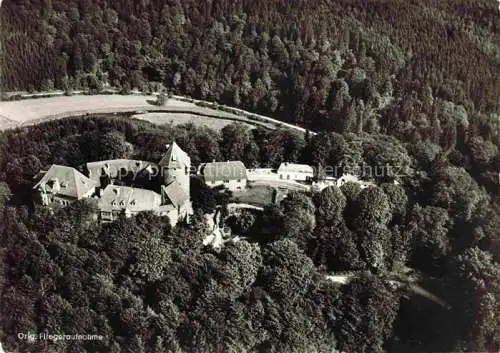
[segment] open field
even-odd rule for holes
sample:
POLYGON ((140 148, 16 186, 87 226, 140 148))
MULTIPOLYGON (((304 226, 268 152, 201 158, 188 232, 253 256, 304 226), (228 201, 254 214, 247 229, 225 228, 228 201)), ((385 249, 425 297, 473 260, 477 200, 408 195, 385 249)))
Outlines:
MULTIPOLYGON (((164 116, 158 115, 146 116, 146 120, 159 124, 169 123, 172 119, 176 123, 192 122, 197 124, 203 119, 207 126, 218 129, 234 121, 245 123, 252 126, 263 126, 267 128, 277 128, 276 124, 272 122, 255 121, 240 115, 197 105, 191 102, 177 98, 170 98, 164 106, 157 106, 147 102, 155 100, 156 96, 134 95, 122 95, 110 94, 108 95, 87 95, 59 96, 47 98, 37 98, 0 102, 0 130, 8 129, 13 127, 34 124, 49 120, 58 119, 73 116, 83 116, 87 114, 126 113, 143 113, 156 112, 169 114, 164 116), (223 119, 219 124, 214 122, 219 119, 223 119)), ((141 119, 144 117, 136 117, 141 119)))
MULTIPOLYGON (((229 124, 234 123, 234 120, 219 118, 215 118, 208 116, 204 116, 196 114, 172 112, 174 113, 155 112, 151 113, 137 114, 132 116, 132 118, 149 121, 150 122, 159 125, 170 124, 177 125, 191 123, 197 126, 206 126, 214 130, 220 130, 229 124)), ((250 128, 254 126, 248 123, 241 123, 250 128)))
MULTIPOLYGON (((64 117, 74 115, 82 115, 86 113, 100 113, 131 112, 145 110, 155 110, 160 108, 147 103, 146 99, 155 99, 151 96, 119 95, 97 95, 91 96, 84 95, 66 97, 68 96, 22 100, 18 101, 0 102, 0 115, 14 122, 19 125, 41 121, 48 119, 64 117)), ((196 105, 176 100, 169 100, 168 104, 161 108, 168 109, 190 109, 196 105)), ((3 123, 0 128, 4 128, 3 123)))
POLYGON ((0 115, 0 130, 11 128, 13 128, 18 125, 17 123, 11 120, 10 119, 0 115))
POLYGON ((298 182, 281 180, 263 179, 256 179, 252 181, 252 187, 267 186, 277 188, 294 191, 309 191, 312 187, 309 185, 302 184, 298 182))
POLYGON ((262 207, 269 204, 273 203, 274 188, 266 185, 249 185, 246 190, 242 191, 235 191, 232 195, 231 202, 248 204, 262 207))

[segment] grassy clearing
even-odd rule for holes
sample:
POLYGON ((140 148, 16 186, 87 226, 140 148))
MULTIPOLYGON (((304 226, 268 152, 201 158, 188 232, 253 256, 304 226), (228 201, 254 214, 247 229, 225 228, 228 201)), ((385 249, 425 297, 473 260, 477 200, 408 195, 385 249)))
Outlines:
POLYGON ((12 128, 18 125, 16 122, 4 117, 0 116, 0 130, 5 129, 12 128))
MULTIPOLYGON (((109 95, 86 95, 60 96, 48 98, 26 99, 15 101, 0 101, 0 116, 4 119, 0 119, 0 130, 6 129, 16 125, 28 124, 78 115, 137 112, 152 112, 166 114, 162 116, 158 115, 148 116, 144 119, 158 124, 171 123, 178 124, 190 122, 206 125, 215 129, 219 129, 233 121, 238 121, 252 126, 261 125, 270 128, 276 127, 272 124, 251 120, 241 115, 197 105, 189 101, 172 98, 168 99, 165 105, 158 107, 147 102, 155 100, 155 96, 132 95, 121 95, 111 94, 109 95), (221 122, 216 123, 220 118, 221 122)), ((144 118, 135 116, 140 119, 144 118)))
POLYGON ((255 186, 249 185, 245 191, 240 191, 234 192, 232 197, 231 202, 247 203, 253 205, 262 207, 269 204, 273 203, 274 188, 269 186, 261 185, 255 186))
MULTIPOLYGON (((235 122, 232 120, 221 118, 216 118, 186 113, 179 113, 175 112, 171 113, 162 113, 149 113, 133 115, 132 118, 149 121, 150 122, 158 125, 171 124, 175 125, 192 123, 197 126, 206 126, 214 130, 220 130, 226 126, 235 122)), ((250 128, 254 125, 249 124, 241 123, 250 128)))
MULTIPOLYGON (((104 113, 121 112, 150 109, 152 107, 146 101, 147 97, 141 96, 101 95, 93 96, 65 96, 48 98, 30 99, 15 101, 0 102, 0 115, 18 123, 28 123, 33 121, 42 120, 52 117, 62 117, 81 114, 86 112, 91 113, 104 113)), ((171 101, 171 104, 177 107, 188 108, 195 105, 184 102, 171 101)))

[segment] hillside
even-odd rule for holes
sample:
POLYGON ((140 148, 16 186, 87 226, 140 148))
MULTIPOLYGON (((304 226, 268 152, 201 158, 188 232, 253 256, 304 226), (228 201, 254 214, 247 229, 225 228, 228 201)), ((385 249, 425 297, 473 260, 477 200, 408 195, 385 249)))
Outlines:
MULTIPOLYGON (((5 0, 0 12, 2 46, 2 90, 92 89, 97 91, 109 83, 126 93, 135 87, 149 92, 163 85, 175 93, 218 102, 265 114, 318 131, 388 133, 407 143, 420 145, 426 142, 442 153, 451 162, 472 172, 474 156, 470 155, 469 137, 474 136, 480 145, 498 144, 500 77, 500 19, 495 1, 433 1, 363 0, 225 1, 90 1, 17 1, 5 0)), ((497 186, 494 164, 481 169, 480 183, 493 190, 497 186)))
POLYGON ((104 80, 124 86, 141 87, 149 81, 159 81, 189 95, 231 101, 236 105, 292 114, 289 119, 306 121, 321 110, 330 108, 324 102, 333 90, 332 81, 342 78, 352 84, 365 77, 369 80, 358 87, 355 98, 369 99, 375 92, 384 95, 384 87, 394 74, 397 93, 419 91, 428 85, 437 97, 452 100, 456 103, 473 103, 477 110, 487 112, 498 108, 499 83, 497 74, 500 56, 500 22, 495 1, 463 1, 449 0, 441 2, 384 0, 356 1, 347 0, 241 1, 124 1, 114 2, 90 1, 6 1, 1 10, 2 36, 5 44, 3 56, 3 90, 30 89, 71 86, 98 86, 104 80), (299 108, 301 104, 314 108, 306 118, 299 108), (295 107, 285 104, 290 98, 301 96, 295 107))
POLYGON ((68 95, 77 90, 98 93, 113 86, 123 93, 107 100, 102 95, 49 98, 0 103, 20 120, 2 118, 1 124, 12 125, 64 107, 63 101, 103 108, 83 118, 70 117, 0 132, 0 341, 9 349, 53 353, 72 349, 76 352, 278 353, 329 352, 476 352, 500 350, 500 152, 500 13, 494 0, 5 0, 0 9, 0 58, 2 99, 8 100, 7 92, 64 90, 68 95), (51 211, 35 204, 31 190, 35 174, 54 163, 78 168, 90 161, 124 158, 159 162, 166 144, 174 140, 188 153, 194 166, 211 161, 241 160, 248 166, 275 168, 285 161, 318 167, 320 180, 332 166, 351 173, 389 167, 390 173, 362 176, 377 185, 363 189, 351 183, 314 193, 292 192, 279 203, 264 205, 263 213, 243 212, 224 221, 245 239, 218 252, 201 245, 207 229, 203 216, 228 203, 227 194, 216 192, 193 179, 191 197, 196 212, 191 223, 171 229, 167 220, 145 213, 104 225, 94 220, 95 204, 83 201, 51 211), (138 99, 127 95, 135 89, 148 93, 161 91, 227 105, 303 127, 299 130, 254 128, 239 124, 204 126, 195 123, 156 125, 121 114, 99 115, 138 99), (78 343, 39 341, 33 344, 19 338, 18 332, 103 334, 104 340, 78 343), (324 280, 356 272, 348 284, 324 280), (428 297, 441 298, 446 305, 438 305, 428 297))
POLYGON ((157 126, 145 121, 124 118, 119 114, 113 117, 91 116, 56 120, 0 132, 0 299, 0 341, 10 350, 61 353, 71 348, 79 352, 199 353, 214 352, 331 352, 333 347, 346 352, 393 352, 494 351, 500 348, 499 319, 500 272, 498 242, 500 215, 497 204, 463 168, 434 164, 412 159, 401 142, 386 135, 323 133, 311 136, 289 130, 259 128, 249 131, 245 125, 231 124, 218 131, 194 124, 157 126), (375 186, 360 190, 356 183, 327 188, 317 193, 292 192, 278 204, 264 205, 264 212, 246 212, 228 218, 225 223, 246 239, 226 246, 219 253, 203 246, 202 241, 209 233, 203 214, 213 212, 216 205, 228 203, 224 195, 192 179, 191 198, 196 212, 191 222, 171 229, 168 220, 146 213, 104 224, 92 220, 96 209, 95 200, 83 200, 52 211, 33 202, 33 176, 51 164, 79 167, 86 162, 120 157, 158 162, 172 139, 185 148, 194 165, 215 160, 242 160, 247 165, 279 165, 282 161, 340 166, 345 162, 375 166, 387 163, 404 171, 413 166, 413 175, 399 174, 399 185, 380 175, 375 186), (18 332, 78 333, 102 335, 103 340, 74 342, 39 340, 34 343, 19 338, 18 332), (357 277, 345 285, 324 280, 326 276, 356 272, 357 277), (416 274, 417 284, 407 274, 408 267, 416 274))

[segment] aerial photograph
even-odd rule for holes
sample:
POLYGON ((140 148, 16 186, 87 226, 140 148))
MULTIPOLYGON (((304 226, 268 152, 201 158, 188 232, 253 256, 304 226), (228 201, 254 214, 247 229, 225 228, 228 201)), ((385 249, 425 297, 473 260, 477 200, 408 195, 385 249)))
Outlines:
POLYGON ((0 0, 0 353, 500 353, 500 0, 0 0))

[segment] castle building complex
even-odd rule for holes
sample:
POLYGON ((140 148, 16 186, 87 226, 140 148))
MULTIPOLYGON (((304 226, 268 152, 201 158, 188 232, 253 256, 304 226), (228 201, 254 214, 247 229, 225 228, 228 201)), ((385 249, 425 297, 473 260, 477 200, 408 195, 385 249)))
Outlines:
MULTIPOLYGON (((87 176, 72 167, 53 165, 46 171, 40 171, 41 177, 34 187, 40 203, 47 206, 55 205, 67 205, 73 201, 89 198, 97 199, 100 222, 111 222, 122 216, 130 217, 140 212, 148 211, 160 216, 167 216, 173 227, 180 221, 188 221, 193 212, 190 196, 191 158, 174 142, 166 146, 166 152, 158 163, 138 160, 120 159, 91 162, 86 164, 87 176)), ((202 179, 209 188, 222 187, 230 191, 244 193, 249 183, 253 185, 263 184, 277 187, 319 191, 331 185, 341 186, 347 182, 354 182, 363 188, 375 185, 371 182, 361 180, 355 175, 345 174, 338 178, 326 178, 315 181, 316 174, 314 168, 308 165, 283 162, 277 170, 269 169, 247 169, 242 161, 233 161, 202 163, 197 170, 197 177, 202 179)))
POLYGON ((66 205, 74 201, 92 197, 97 198, 101 222, 110 222, 122 215, 129 217, 144 211, 150 211, 160 216, 168 216, 172 227, 182 220, 189 221, 189 217, 193 212, 190 197, 190 176, 191 162, 190 157, 174 142, 168 146, 164 156, 158 164, 144 161, 121 159, 87 163, 88 177, 71 167, 56 165, 52 165, 48 171, 42 171, 43 176, 34 186, 40 202, 44 205, 49 206, 55 204, 66 205), (122 181, 125 177, 134 179, 140 175, 152 178, 160 178, 162 183, 160 193, 146 189, 114 184, 118 181, 122 181))

